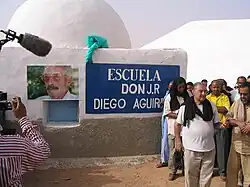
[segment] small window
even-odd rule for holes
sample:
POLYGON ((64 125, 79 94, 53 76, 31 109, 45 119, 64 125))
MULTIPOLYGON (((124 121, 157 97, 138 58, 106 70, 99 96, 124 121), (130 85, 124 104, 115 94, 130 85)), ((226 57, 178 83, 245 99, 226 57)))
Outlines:
POLYGON ((56 122, 78 122, 79 120, 79 101, 77 100, 65 100, 61 101, 48 101, 47 114, 47 121, 48 123, 53 122, 53 123, 56 122))

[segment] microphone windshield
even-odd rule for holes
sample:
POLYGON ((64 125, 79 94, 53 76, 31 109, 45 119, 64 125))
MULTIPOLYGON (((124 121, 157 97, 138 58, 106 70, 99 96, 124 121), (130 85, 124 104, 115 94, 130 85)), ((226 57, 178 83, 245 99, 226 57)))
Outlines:
POLYGON ((26 33, 24 34, 25 35, 21 34, 18 41, 22 47, 26 49, 36 55, 41 57, 45 57, 51 51, 52 47, 52 45, 47 41, 43 39, 31 34, 26 33))

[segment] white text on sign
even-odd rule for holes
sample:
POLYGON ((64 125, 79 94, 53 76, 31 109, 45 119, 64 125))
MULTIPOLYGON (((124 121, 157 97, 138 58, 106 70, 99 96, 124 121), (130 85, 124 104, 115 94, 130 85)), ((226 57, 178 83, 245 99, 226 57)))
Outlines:
POLYGON ((95 110, 110 110, 123 109, 128 107, 128 102, 130 107, 135 110, 146 109, 157 109, 161 107, 162 98, 159 97, 160 91, 160 86, 161 78, 159 70, 152 70, 141 68, 143 69, 128 69, 121 69, 109 68, 107 71, 107 80, 111 82, 115 81, 116 82, 121 82, 120 92, 122 96, 129 95, 135 95, 142 96, 134 99, 133 104, 125 99, 126 98, 94 98, 93 102, 95 110), (147 95, 149 96, 147 99, 147 95))

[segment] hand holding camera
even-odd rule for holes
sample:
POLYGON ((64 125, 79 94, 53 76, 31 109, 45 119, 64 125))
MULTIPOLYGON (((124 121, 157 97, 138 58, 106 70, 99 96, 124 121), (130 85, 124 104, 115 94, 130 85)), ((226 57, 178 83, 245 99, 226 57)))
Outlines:
POLYGON ((12 108, 13 113, 16 118, 19 119, 23 118, 23 117, 27 116, 26 108, 24 104, 21 102, 21 98, 19 97, 14 97, 11 102, 12 108))

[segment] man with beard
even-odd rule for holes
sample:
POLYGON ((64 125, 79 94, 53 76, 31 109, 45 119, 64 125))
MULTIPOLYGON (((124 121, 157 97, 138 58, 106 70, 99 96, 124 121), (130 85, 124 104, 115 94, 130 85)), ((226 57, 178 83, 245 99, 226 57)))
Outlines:
POLYGON ((237 79, 237 80, 236 84, 235 89, 230 92, 231 94, 231 100, 234 102, 239 99, 240 99, 239 88, 241 85, 247 81, 246 77, 242 76, 239 76, 237 79))
POLYGON ((205 86, 200 83, 195 83, 193 93, 194 96, 190 98, 180 107, 178 116, 176 120, 175 129, 175 133, 176 141, 175 143, 176 151, 180 151, 184 148, 185 181, 185 187, 210 187, 213 173, 215 155, 214 130, 214 124, 219 125, 219 119, 218 112, 216 107, 213 103, 206 99, 206 94, 207 94, 205 86), (182 133, 182 141, 181 138, 181 131, 182 133), (183 146, 181 145, 183 140, 183 146))
POLYGON ((62 66, 49 66, 45 67, 44 72, 42 76, 42 79, 44 82, 48 95, 37 98, 40 99, 56 99, 71 100, 78 99, 78 96, 71 94, 69 90, 71 85, 72 85, 72 70, 71 66, 66 66, 60 65, 62 66))
POLYGON ((175 151, 175 140, 174 127, 175 123, 178 113, 178 111, 181 105, 185 101, 189 98, 189 95, 187 91, 186 82, 184 78, 180 77, 175 80, 174 81, 171 87, 169 95, 165 99, 163 115, 165 117, 167 117, 168 131, 169 156, 168 165, 168 166, 170 170, 169 179, 171 182, 175 179, 178 167, 175 156, 176 156, 175 151))
POLYGON ((240 85, 239 90, 240 99, 234 102, 230 110, 227 115, 228 119, 224 125, 226 127, 233 126, 232 146, 229 158, 228 167, 227 171, 228 175, 226 185, 226 187, 236 187, 238 182, 241 182, 237 175, 241 169, 244 179, 243 180, 243 187, 248 187, 250 184, 250 83, 246 82, 240 85))
MULTIPOLYGON (((220 178, 223 181, 227 180, 226 179, 226 169, 229 152, 230 142, 229 132, 227 129, 223 128, 217 128, 216 127, 215 132, 216 152, 220 178)), ((230 102, 228 96, 223 93, 222 92, 222 85, 220 80, 213 80, 211 84, 211 92, 207 97, 207 99, 216 105, 219 115, 220 121, 222 124, 225 123, 226 119, 226 114, 228 113, 230 106, 230 102)))

